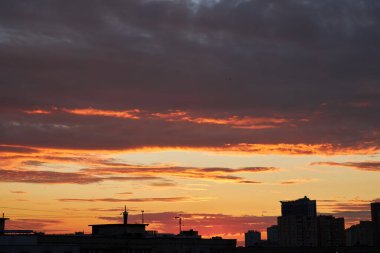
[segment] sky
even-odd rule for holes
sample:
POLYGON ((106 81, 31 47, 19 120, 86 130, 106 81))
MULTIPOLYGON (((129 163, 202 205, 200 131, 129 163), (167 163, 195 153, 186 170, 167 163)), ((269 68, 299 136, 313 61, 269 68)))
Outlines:
POLYGON ((127 206, 131 223, 140 223, 142 209, 149 229, 169 233, 178 232, 178 222, 174 217, 183 216, 183 229, 197 229, 204 237, 219 236, 241 240, 244 232, 251 229, 262 231, 265 239, 266 227, 274 225, 280 213, 280 201, 307 197, 317 200, 318 213, 344 217, 347 227, 360 221, 370 219, 369 202, 379 201, 380 163, 380 2, 376 0, 195 0, 139 0, 119 1, 81 0, 77 1, 39 0, 34 1, 6 0, 0 2, 0 167, 1 212, 11 219, 7 224, 8 229, 30 229, 52 233, 90 232, 89 224, 121 222, 123 206, 127 206))

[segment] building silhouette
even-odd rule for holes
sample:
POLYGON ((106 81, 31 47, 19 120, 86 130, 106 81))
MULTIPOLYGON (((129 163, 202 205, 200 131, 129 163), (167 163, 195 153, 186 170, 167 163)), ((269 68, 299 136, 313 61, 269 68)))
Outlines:
POLYGON ((258 231, 252 230, 250 230, 245 233, 245 247, 249 247, 256 246, 261 242, 261 233, 258 231))
POLYGON ((291 201, 281 201, 281 210, 282 216, 278 218, 279 244, 284 247, 329 247, 344 246, 346 242, 345 235, 344 218, 336 218, 330 215, 323 215, 317 216, 317 206, 315 200, 311 200, 305 196, 304 198, 291 201))
POLYGON ((128 224, 128 213, 125 206, 125 208, 123 213, 123 223, 121 224, 104 224, 88 225, 92 227, 92 235, 101 236, 115 236, 122 235, 130 237, 142 237, 147 234, 146 227, 149 224, 128 224))
POLYGON ((317 208, 316 201, 305 197, 300 199, 289 201, 281 201, 281 216, 277 218, 278 224, 267 228, 267 242, 263 241, 256 247, 238 247, 235 253, 332 253, 380 253, 380 246, 374 246, 374 235, 375 221, 378 221, 379 215, 379 205, 375 204, 371 204, 372 221, 363 221, 345 230, 345 222, 344 218, 337 218, 331 215, 317 215, 317 208), (276 239, 277 234, 279 244, 274 243, 276 239))
POLYGON ((311 200, 306 196, 303 198, 291 201, 280 201, 281 205, 281 214, 283 217, 286 216, 303 216, 314 217, 317 215, 316 206, 316 200, 311 200))
MULTIPOLYGON (((92 228, 92 234, 86 235, 79 233, 68 235, 46 235, 42 233, 13 233, 9 234, 3 229, 3 233, 0 237, 0 252, 3 253, 234 253, 236 246, 236 239, 224 239, 217 237, 209 239, 205 239, 200 236, 197 231, 192 230, 184 231, 177 235, 173 234, 162 234, 155 231, 150 231, 146 230, 147 224, 128 224, 128 213, 125 208, 123 214, 123 224, 104 224, 90 225, 92 228)), ((5 217, 2 220, 5 227, 5 217)))
POLYGON ((345 237, 345 225, 344 218, 336 218, 330 215, 326 216, 325 215, 321 215, 317 217, 318 244, 318 246, 321 247, 344 246, 346 242, 345 237))
POLYGON ((344 230, 344 219, 334 217, 330 215, 317 215, 316 201, 305 197, 291 201, 281 201, 281 208, 282 216, 278 217, 278 224, 267 228, 267 241, 262 241, 260 232, 252 230, 245 232, 245 247, 236 247, 236 240, 217 237, 205 239, 194 230, 182 230, 177 234, 165 234, 154 231, 147 230, 148 225, 142 219, 140 224, 128 224, 128 213, 125 206, 123 214, 123 222, 119 224, 97 224, 91 225, 92 233, 88 235, 81 233, 61 235, 47 235, 29 230, 6 230, 6 223, 7 219, 4 215, 0 219, 0 253, 253 253, 347 253, 380 253, 380 246, 376 246, 376 231, 379 221, 379 203, 371 203, 372 221, 363 221, 344 230))
POLYGON ((6 220, 10 219, 9 218, 5 218, 4 213, 3 214, 1 219, 0 217, 0 235, 3 235, 5 231, 5 224, 6 220))
POLYGON ((379 246, 380 246, 380 202, 373 202, 375 203, 371 203, 371 217, 373 228, 373 241, 374 245, 379 246))
POLYGON ((299 199, 292 201, 281 201, 281 210, 282 216, 278 217, 279 237, 280 246, 287 247, 315 247, 318 245, 317 234, 317 227, 316 204, 316 200, 311 200, 305 196, 304 198, 299 199))
POLYGON ((373 246, 373 225, 371 221, 360 221, 360 223, 352 226, 350 228, 346 229, 346 245, 349 246, 373 246))
POLYGON ((279 241, 279 231, 278 225, 274 225, 267 228, 267 239, 268 243, 274 245, 278 245, 279 241))

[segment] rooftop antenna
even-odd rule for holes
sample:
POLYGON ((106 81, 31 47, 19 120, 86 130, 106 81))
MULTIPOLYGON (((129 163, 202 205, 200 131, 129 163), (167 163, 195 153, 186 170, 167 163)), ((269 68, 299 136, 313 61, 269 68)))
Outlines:
POLYGON ((122 212, 123 216, 123 224, 126 225, 128 221, 128 213, 126 209, 126 204, 125 207, 123 214, 122 212))
POLYGON ((182 217, 181 216, 177 216, 174 218, 179 220, 179 234, 181 234, 182 230, 182 217))
POLYGON ((3 212, 2 218, 0 218, 0 235, 3 235, 5 231, 5 224, 6 220, 9 220, 9 218, 5 218, 5 214, 3 212))
POLYGON ((142 224, 144 224, 144 210, 141 210, 142 218, 141 216, 142 220, 142 224))

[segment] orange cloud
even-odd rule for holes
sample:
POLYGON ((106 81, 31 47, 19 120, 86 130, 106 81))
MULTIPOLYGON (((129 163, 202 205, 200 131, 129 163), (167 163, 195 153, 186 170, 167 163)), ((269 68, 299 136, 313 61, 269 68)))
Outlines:
POLYGON ((43 110, 39 109, 33 110, 25 110, 22 112, 29 114, 51 114, 55 112, 62 112, 76 115, 87 116, 99 116, 120 118, 129 119, 151 119, 162 120, 172 122, 187 122, 200 124, 228 125, 234 128, 249 129, 255 130, 256 129, 264 129, 278 127, 282 124, 288 123, 295 120, 282 117, 263 117, 241 116, 231 115, 224 117, 216 117, 196 116, 189 112, 177 110, 166 112, 154 112, 144 111, 140 109, 118 110, 109 110, 90 108, 75 108, 71 109, 63 108, 54 108, 50 110, 43 110))
POLYGON ((285 118, 277 117, 266 117, 234 116, 222 117, 218 118, 212 117, 202 117, 192 116, 189 112, 176 110, 172 112, 166 113, 153 113, 152 116, 169 121, 180 121, 201 124, 229 125, 235 128, 250 129, 262 129, 278 127, 279 124, 287 123, 291 120, 285 118))
MULTIPOLYGON (((13 119, 9 119, 7 126, 9 131, 4 131, 4 140, 8 143, 23 144, 29 146, 82 149, 123 151, 147 151, 179 149, 184 150, 196 150, 216 152, 252 153, 265 154, 309 154, 369 154, 378 152, 378 146, 375 138, 363 137, 359 135, 356 141, 345 141, 345 132, 339 132, 330 139, 325 138, 324 128, 315 127, 307 120, 323 120, 314 115, 309 119, 301 115, 270 115, 266 117, 250 115, 235 115, 231 113, 203 113, 179 110, 156 112, 140 109, 116 110, 108 110, 89 108, 51 108, 48 114, 37 120, 27 116, 19 118, 26 123, 15 123, 13 119), (98 117, 106 117, 110 119, 98 124, 98 117), (171 134, 170 138, 164 138, 169 130, 171 134), (118 119, 129 120, 127 125, 118 119), (26 138, 22 138, 17 133, 23 133, 26 138), (76 115, 82 117, 69 117, 69 115, 76 115), (67 136, 76 136, 77 138, 67 138, 67 136), (18 126, 12 126, 13 122, 18 126), (130 133, 125 135, 119 133, 130 133)), ((371 133, 375 136, 379 134, 375 131, 371 133)))
MULTIPOLYGON (((272 172, 279 169, 272 167, 247 167, 241 168, 205 167, 187 167, 164 165, 155 166, 149 165, 144 166, 117 162, 109 158, 105 158, 108 153, 100 151, 91 151, 93 154, 71 150, 39 149, 38 152, 25 154, 0 154, 0 166, 3 168, 0 173, 3 177, 0 181, 7 182, 48 183, 91 183, 109 180, 117 181, 162 179, 161 175, 185 178, 192 178, 208 180, 248 184, 259 183, 261 182, 253 180, 234 174, 247 173, 272 172), (64 166, 73 164, 79 167, 77 172, 68 173, 51 171, 51 169, 43 170, 39 170, 39 168, 49 168, 50 163, 56 166, 64 166), (122 176, 128 174, 128 177, 122 176)), ((157 182, 154 186, 175 186, 166 182, 157 182)))
MULTIPOLYGON (((47 170, 48 171, 37 170, 40 168, 48 168, 51 163, 55 166, 64 166, 72 164, 78 166, 79 171, 72 174, 56 174, 55 178, 56 182, 52 179, 51 183, 77 183, 82 180, 89 183, 107 180, 114 180, 121 181, 143 179, 141 180, 160 179, 161 175, 219 181, 248 184, 251 183, 260 183, 259 181, 251 180, 244 177, 235 175, 242 173, 256 173, 277 171, 279 168, 271 167, 252 167, 234 168, 212 167, 186 167, 166 165, 137 165, 120 162, 116 162, 110 158, 106 158, 108 153, 114 154, 119 151, 81 151, 69 150, 47 149, 37 149, 37 153, 20 154, 4 153, 0 155, 0 165, 3 169, 2 172, 5 178, 0 180, 15 181, 31 182, 49 183, 50 173, 60 173, 47 170), (128 177, 119 176, 128 173, 128 177), (32 178, 28 180, 28 176, 32 178)), ((157 182, 154 186, 174 186, 173 184, 165 182, 157 182)))
POLYGON ((91 108, 79 109, 67 109, 63 108, 62 111, 68 113, 77 115, 90 116, 99 116, 112 117, 130 119, 140 119, 140 117, 136 115, 141 112, 140 111, 139 109, 126 110, 122 111, 109 110, 95 109, 91 108))
POLYGON ((53 111, 39 109, 36 109, 32 110, 24 110, 23 112, 27 114, 51 114, 52 112, 53 111))

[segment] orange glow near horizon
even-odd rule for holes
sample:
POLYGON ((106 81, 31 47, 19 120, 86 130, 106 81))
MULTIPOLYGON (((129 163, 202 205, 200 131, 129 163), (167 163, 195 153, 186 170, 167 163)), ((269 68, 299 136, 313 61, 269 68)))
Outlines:
MULTIPOLYGON (((345 217, 347 226, 369 218, 368 204, 379 197, 376 192, 379 176, 376 161, 379 155, 378 148, 367 143, 354 146, 346 146, 329 143, 242 143, 237 142, 218 145, 145 145, 137 146, 95 147, 91 149, 79 149, 70 146, 63 148, 49 147, 45 145, 37 146, 0 144, 0 188, 3 193, 1 210, 11 218, 10 228, 36 229, 50 233, 65 233, 83 230, 89 232, 88 224, 118 222, 119 208, 125 205, 129 208, 132 222, 139 222, 139 210, 145 210, 150 228, 173 234, 178 230, 173 217, 181 213, 185 219, 185 228, 198 230, 206 237, 218 236, 243 240, 245 231, 252 229, 261 231, 265 237, 265 228, 276 223, 276 218, 280 213, 280 200, 297 199, 305 195, 318 200, 318 212, 345 217), (372 169, 363 170, 363 160, 372 169)), ((120 119, 123 124, 130 124, 145 120, 149 123, 156 121, 188 123, 192 128, 204 125, 235 131, 244 131, 288 127, 299 122, 304 122, 306 118, 268 117, 256 117, 231 115, 219 116, 200 115, 184 111, 149 112, 141 109, 119 110, 108 110, 88 108, 65 109, 53 108, 49 110, 29 110, 23 111, 27 116, 55 123, 55 116, 75 115, 75 121, 80 117, 94 116, 120 119)))
MULTIPOLYGON (((145 152, 172 151, 190 151, 209 152, 223 154, 247 155, 254 154, 272 154, 295 155, 309 155, 313 154, 318 155, 325 155, 329 156, 334 155, 347 155, 356 154, 365 155, 376 154, 380 151, 377 147, 373 146, 342 147, 327 143, 321 144, 302 144, 304 143, 292 144, 283 143, 275 144, 260 144, 241 143, 237 144, 226 144, 222 147, 204 146, 206 147, 176 146, 149 146, 126 148, 104 149, 84 149, 52 148, 41 147, 35 146, 15 145, 1 144, 0 147, 4 147, 27 148, 34 149, 39 152, 43 152, 56 151, 62 153, 69 152, 78 153, 90 153, 95 154, 100 153, 105 154, 145 152)), ((2 156, 13 154, 18 152, 7 151, 0 154, 2 156)))

